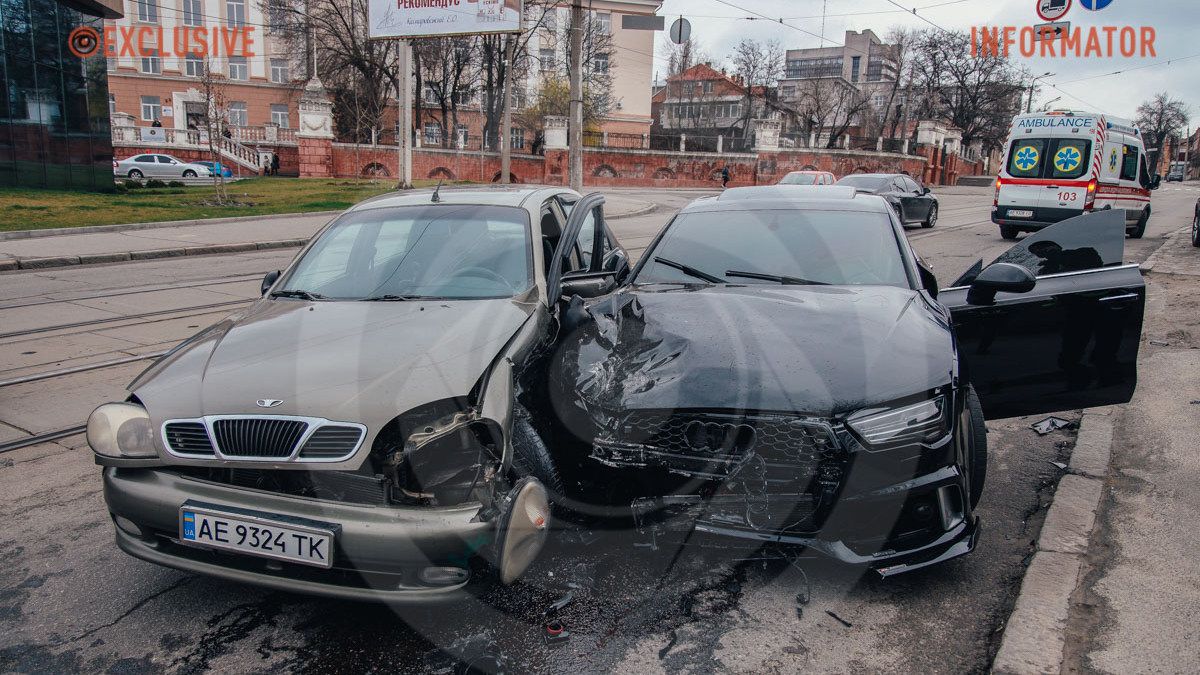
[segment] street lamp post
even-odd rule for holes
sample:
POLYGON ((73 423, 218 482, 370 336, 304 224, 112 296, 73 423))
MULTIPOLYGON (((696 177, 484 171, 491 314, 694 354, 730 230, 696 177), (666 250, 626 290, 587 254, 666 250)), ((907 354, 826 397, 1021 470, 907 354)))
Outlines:
POLYGON ((1029 87, 1029 98, 1027 106, 1027 113, 1032 113, 1032 107, 1033 99, 1037 83, 1041 80, 1049 77, 1053 77, 1054 73, 1047 72, 1042 75, 1034 78, 1029 87))

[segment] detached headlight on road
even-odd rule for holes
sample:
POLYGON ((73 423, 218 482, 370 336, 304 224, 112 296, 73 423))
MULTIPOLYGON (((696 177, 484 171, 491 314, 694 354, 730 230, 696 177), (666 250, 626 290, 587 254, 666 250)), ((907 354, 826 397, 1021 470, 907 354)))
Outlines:
POLYGON ((944 396, 939 396, 930 400, 893 409, 874 409, 862 411, 851 416, 846 423, 870 446, 881 447, 935 441, 943 437, 948 431, 947 424, 946 401, 944 396))
POLYGON ((145 409, 139 405, 127 403, 110 403, 101 406, 92 413, 88 420, 86 434, 89 445, 97 455, 113 458, 153 458, 157 456, 154 444, 154 433, 150 418, 145 409))

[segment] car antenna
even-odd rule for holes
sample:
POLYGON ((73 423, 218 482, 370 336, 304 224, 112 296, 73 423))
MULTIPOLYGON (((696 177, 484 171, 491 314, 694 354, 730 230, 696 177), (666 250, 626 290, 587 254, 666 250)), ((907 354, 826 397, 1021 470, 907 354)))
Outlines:
POLYGON ((440 180, 433 194, 431 199, 432 203, 441 203, 440 192, 443 182, 444 181, 440 180))

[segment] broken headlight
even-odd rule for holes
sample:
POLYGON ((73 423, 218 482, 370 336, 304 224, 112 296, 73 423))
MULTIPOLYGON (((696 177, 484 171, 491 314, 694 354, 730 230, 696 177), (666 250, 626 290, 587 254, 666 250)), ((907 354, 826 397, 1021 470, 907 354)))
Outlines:
POLYGON ((948 432, 947 399, 939 395, 929 400, 894 408, 878 408, 860 411, 850 416, 847 421, 848 426, 860 437, 869 448, 880 449, 894 446, 918 443, 932 443, 944 437, 948 432))
POLYGON ((110 403, 98 407, 89 417, 86 429, 86 436, 89 445, 97 455, 116 459, 129 458, 143 459, 157 457, 158 454, 154 446, 154 433, 149 415, 142 406, 131 403, 110 403))

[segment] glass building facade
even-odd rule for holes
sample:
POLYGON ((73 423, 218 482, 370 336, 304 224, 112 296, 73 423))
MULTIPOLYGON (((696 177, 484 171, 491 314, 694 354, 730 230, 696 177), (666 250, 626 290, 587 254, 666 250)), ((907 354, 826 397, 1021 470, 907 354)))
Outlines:
POLYGON ((40 187, 85 190, 107 190, 113 187, 111 131, 109 117, 106 63, 101 53, 82 59, 68 49, 68 37, 76 27, 89 26, 102 33, 103 19, 55 0, 0 0, 0 186, 40 187))

